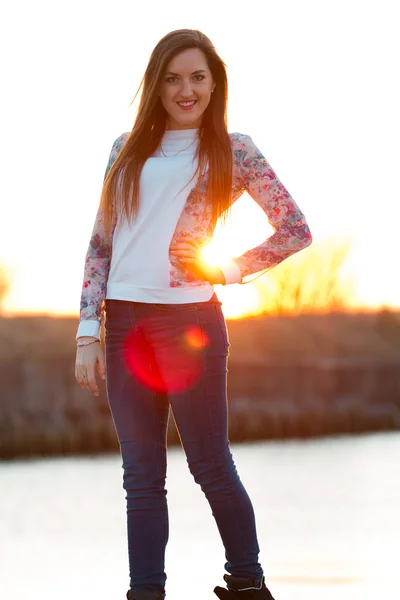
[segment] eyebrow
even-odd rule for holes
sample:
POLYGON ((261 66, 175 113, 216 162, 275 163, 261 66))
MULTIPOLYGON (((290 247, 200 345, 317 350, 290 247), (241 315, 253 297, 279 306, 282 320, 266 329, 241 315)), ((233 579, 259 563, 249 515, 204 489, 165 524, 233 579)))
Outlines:
MULTIPOLYGON (((195 70, 197 71, 193 71, 192 74, 193 75, 201 73, 206 73, 206 71, 204 70, 195 70)), ((172 72, 168 71, 170 72, 166 72, 165 75, 168 75, 179 76, 179 74, 172 72)))

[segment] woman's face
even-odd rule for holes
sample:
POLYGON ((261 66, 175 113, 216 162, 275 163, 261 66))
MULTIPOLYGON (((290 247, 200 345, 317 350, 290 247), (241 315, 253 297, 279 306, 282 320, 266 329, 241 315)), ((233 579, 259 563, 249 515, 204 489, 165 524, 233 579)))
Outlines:
POLYGON ((167 129, 184 129, 199 128, 203 115, 209 103, 214 83, 204 54, 199 48, 191 48, 183 51, 172 59, 167 65, 166 70, 163 76, 160 91, 160 98, 163 105, 168 114, 167 129))

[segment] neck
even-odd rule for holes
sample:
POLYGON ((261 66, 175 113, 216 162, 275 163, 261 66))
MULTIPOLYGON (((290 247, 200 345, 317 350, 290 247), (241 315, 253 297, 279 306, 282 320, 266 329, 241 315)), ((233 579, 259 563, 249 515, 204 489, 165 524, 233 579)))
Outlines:
POLYGON ((194 125, 193 126, 183 127, 172 127, 166 126, 165 130, 168 131, 180 131, 191 130, 200 129, 194 125))
POLYGON ((186 125, 182 125, 178 123, 167 120, 166 125, 166 130, 184 130, 188 129, 190 130, 195 129, 199 129, 201 123, 198 119, 196 122, 190 123, 186 125))

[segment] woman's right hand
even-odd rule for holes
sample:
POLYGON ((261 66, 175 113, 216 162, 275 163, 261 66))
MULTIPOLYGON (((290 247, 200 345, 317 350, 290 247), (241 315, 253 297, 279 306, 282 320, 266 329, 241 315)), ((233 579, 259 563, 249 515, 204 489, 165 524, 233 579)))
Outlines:
MULTIPOLYGON (((96 378, 96 366, 98 369, 101 379, 105 380, 105 352, 101 342, 97 342, 85 346, 77 347, 76 361, 75 366, 75 377, 82 388, 88 388, 95 396, 99 396, 99 391, 96 378)), ((92 340, 97 338, 89 337, 80 337, 79 340, 92 340)))

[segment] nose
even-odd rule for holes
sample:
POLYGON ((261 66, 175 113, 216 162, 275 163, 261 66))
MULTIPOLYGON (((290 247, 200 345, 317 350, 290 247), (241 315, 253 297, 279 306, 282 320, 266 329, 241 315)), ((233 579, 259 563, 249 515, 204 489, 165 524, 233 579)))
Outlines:
POLYGON ((181 97, 187 97, 187 98, 191 97, 193 92, 192 89, 192 82, 189 80, 182 80, 180 92, 181 97))

